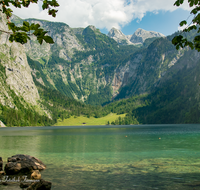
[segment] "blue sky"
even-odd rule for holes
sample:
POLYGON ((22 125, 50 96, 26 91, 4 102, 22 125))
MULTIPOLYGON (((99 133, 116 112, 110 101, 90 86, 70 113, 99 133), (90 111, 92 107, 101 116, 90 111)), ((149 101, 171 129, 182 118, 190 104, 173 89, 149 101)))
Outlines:
MULTIPOLYGON (((190 11, 185 10, 181 9, 179 9, 172 12, 168 11, 159 11, 158 14, 155 14, 151 12, 149 12, 143 17, 141 21, 137 22, 139 21, 136 19, 132 21, 121 29, 121 30, 125 35, 129 35, 134 33, 138 28, 141 28, 148 31, 154 31, 159 32, 165 35, 165 36, 170 35, 178 30, 179 23, 183 20, 186 20, 190 14, 190 11)), ((107 30, 105 29, 101 32, 107 34, 107 30)))
POLYGON ((190 14, 190 9, 186 0, 184 4, 180 7, 173 6, 175 0, 109 0, 57 0, 60 5, 56 18, 49 16, 46 11, 41 10, 41 3, 32 5, 27 8, 19 9, 14 9, 14 14, 22 18, 35 18, 48 20, 52 21, 63 22, 67 24, 72 28, 81 27, 86 27, 89 25, 94 25, 95 27, 100 29, 103 33, 107 34, 109 30, 113 27, 121 30, 124 34, 128 35, 132 34, 139 28, 149 31, 154 31, 159 32, 165 35, 169 35, 177 31, 180 21, 187 19, 190 14))

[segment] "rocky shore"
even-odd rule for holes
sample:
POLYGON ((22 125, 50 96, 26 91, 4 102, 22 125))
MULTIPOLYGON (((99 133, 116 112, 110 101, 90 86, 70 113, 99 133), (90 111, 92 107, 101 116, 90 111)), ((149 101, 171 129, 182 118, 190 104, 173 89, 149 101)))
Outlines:
POLYGON ((9 190, 10 189, 14 189, 33 190, 50 190, 51 188, 51 182, 45 181, 45 180, 41 178, 41 173, 39 172, 47 168, 46 167, 44 163, 38 159, 32 156, 28 155, 20 154, 18 154, 8 158, 4 168, 3 167, 3 161, 1 156, 0 159, 0 187, 3 186, 10 186, 9 190))

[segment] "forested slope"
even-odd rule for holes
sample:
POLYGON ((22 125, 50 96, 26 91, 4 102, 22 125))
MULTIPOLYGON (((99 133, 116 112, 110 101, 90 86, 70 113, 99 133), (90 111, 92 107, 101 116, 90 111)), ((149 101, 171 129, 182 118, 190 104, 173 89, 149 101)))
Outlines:
POLYGON ((200 123, 200 110, 199 106, 200 100, 199 101, 200 95, 200 55, 197 51, 189 50, 179 59, 175 65, 170 68, 163 79, 158 82, 156 86, 152 89, 150 93, 142 95, 134 96, 130 98, 117 101, 105 106, 105 108, 117 113, 128 113, 123 122, 120 123, 125 124, 126 123, 132 124, 136 123, 147 124, 159 124, 182 123, 200 123))

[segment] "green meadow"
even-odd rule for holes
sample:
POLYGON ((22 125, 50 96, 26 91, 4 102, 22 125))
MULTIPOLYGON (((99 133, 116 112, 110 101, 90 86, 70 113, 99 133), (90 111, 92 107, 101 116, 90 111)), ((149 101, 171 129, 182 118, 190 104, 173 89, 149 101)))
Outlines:
POLYGON ((115 113, 111 113, 107 115, 107 116, 99 118, 89 117, 91 118, 83 117, 85 116, 73 117, 73 116, 67 119, 64 119, 63 121, 60 119, 58 119, 58 122, 54 125, 57 126, 71 126, 88 125, 106 125, 108 122, 108 120, 111 124, 111 122, 116 120, 119 117, 123 118, 127 114, 122 114, 118 115, 115 113))

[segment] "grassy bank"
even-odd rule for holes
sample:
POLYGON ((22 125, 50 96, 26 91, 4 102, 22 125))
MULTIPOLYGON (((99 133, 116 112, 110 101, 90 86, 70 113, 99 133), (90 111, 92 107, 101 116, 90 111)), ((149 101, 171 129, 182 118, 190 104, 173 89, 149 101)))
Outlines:
POLYGON ((106 125, 108 122, 108 120, 111 124, 111 122, 116 120, 119 116, 123 118, 124 116, 125 118, 125 114, 118 115, 115 113, 112 113, 108 114, 108 115, 104 117, 98 118, 91 117, 89 118, 82 116, 74 118, 75 117, 71 117, 67 119, 62 120, 58 120, 58 123, 55 124, 55 126, 71 126, 88 125, 106 125), (84 123, 86 124, 83 124, 84 123))

